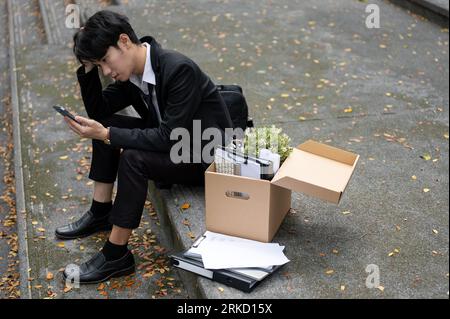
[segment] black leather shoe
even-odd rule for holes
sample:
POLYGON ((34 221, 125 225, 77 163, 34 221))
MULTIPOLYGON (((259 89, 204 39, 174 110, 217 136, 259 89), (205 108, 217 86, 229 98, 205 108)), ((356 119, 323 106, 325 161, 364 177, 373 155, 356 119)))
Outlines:
POLYGON ((120 259, 112 261, 106 261, 104 254, 100 252, 95 255, 88 261, 82 264, 78 267, 74 265, 68 265, 63 272, 63 276, 66 281, 67 279, 77 281, 81 284, 96 284, 107 280, 114 277, 119 277, 129 275, 135 273, 135 261, 132 252, 127 250, 127 253, 120 259))
POLYGON ((92 212, 89 210, 78 220, 70 224, 63 226, 59 227, 55 230, 55 234, 57 238, 64 239, 74 239, 88 236, 97 232, 111 230, 113 225, 108 222, 109 215, 101 218, 95 218, 92 212))

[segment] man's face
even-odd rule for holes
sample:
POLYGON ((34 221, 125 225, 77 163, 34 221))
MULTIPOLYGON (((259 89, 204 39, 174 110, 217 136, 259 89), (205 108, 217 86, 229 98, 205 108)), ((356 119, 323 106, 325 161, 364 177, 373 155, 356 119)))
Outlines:
POLYGON ((101 60, 94 63, 100 67, 104 76, 108 76, 116 80, 122 81, 127 81, 130 77, 134 68, 134 61, 132 55, 132 51, 119 38, 118 44, 119 48, 111 46, 108 49, 105 55, 101 60))

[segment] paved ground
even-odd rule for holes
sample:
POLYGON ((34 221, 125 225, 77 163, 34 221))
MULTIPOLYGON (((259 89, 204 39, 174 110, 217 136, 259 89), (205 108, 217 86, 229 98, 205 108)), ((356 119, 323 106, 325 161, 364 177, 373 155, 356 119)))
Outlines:
MULTIPOLYGON (((297 144, 310 138, 354 151, 362 157, 339 207, 299 194, 293 194, 292 209, 274 240, 286 245, 290 263, 249 295, 203 279, 189 278, 195 286, 184 287, 175 271, 167 267, 167 251, 171 246, 186 247, 192 242, 191 235, 200 235, 204 230, 203 190, 175 187, 170 191, 151 191, 152 203, 145 209, 143 222, 133 238, 132 246, 140 255, 142 268, 136 277, 113 281, 104 286, 86 287, 65 292, 59 278, 59 271, 66 263, 83 260, 101 247, 104 235, 62 244, 53 237, 54 228, 80 215, 89 206, 91 186, 86 176, 90 155, 90 142, 78 139, 64 127, 62 120, 49 108, 57 102, 83 114, 74 72, 77 66, 67 45, 70 41, 48 45, 39 37, 25 37, 28 26, 43 27, 32 23, 24 24, 24 32, 18 32, 16 53, 22 135, 22 149, 28 233, 30 291, 32 298, 160 297, 183 298, 187 293, 208 298, 448 298, 448 32, 385 1, 373 1, 381 7, 381 29, 365 28, 365 3, 356 0, 304 2, 299 0, 263 1, 156 1, 128 0, 118 9, 128 14, 140 35, 152 34, 166 47, 176 49, 190 56, 218 83, 238 83, 243 87, 257 125, 275 124, 282 127, 297 144), (372 290, 365 287, 366 267, 370 263, 380 266, 381 287, 372 290), (163 230, 174 229, 174 238, 164 236, 163 230), (187 211, 179 210, 186 201, 192 205, 187 211)), ((57 11, 55 15, 57 21, 64 15, 57 11)))

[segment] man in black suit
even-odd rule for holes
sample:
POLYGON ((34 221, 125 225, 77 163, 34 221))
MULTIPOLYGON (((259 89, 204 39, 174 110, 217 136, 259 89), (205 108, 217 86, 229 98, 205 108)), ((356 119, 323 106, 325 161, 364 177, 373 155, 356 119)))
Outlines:
MULTIPOLYGON (((201 123, 201 129, 214 128, 221 134, 221 145, 225 140, 225 129, 233 127, 227 107, 210 78, 189 58, 177 52, 164 49, 150 36, 138 39, 125 16, 109 11, 100 11, 93 15, 74 36, 74 54, 83 65, 76 71, 83 100, 89 119, 77 115, 78 124, 66 117, 65 120, 69 127, 80 136, 92 139, 93 151, 89 178, 94 181, 94 192, 91 208, 76 222, 56 229, 56 237, 63 239, 73 239, 90 235, 101 230, 111 230, 109 238, 101 251, 77 269, 80 283, 96 283, 115 277, 133 273, 135 269, 134 257, 127 247, 128 240, 132 230, 138 227, 146 198, 148 179, 167 184, 203 184, 204 172, 209 162, 197 150, 202 150, 207 144, 214 145, 214 141, 193 139, 183 146, 189 150, 189 161, 178 163, 172 159, 171 147, 180 141, 171 139, 171 133, 179 127, 193 133, 195 122, 201 123), (132 105, 141 118, 119 115, 114 113, 132 105), (98 74, 99 67, 105 76, 111 77, 116 81, 103 89, 98 74), (118 181, 116 199, 112 204, 112 192, 116 176, 118 181)), ((64 273, 65 278, 74 278, 74 268, 67 267, 64 273)))

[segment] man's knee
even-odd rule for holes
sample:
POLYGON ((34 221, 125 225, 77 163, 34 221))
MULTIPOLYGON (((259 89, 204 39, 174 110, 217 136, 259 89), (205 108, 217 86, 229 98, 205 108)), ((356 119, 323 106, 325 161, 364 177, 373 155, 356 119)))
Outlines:
POLYGON ((134 171, 138 172, 143 173, 143 158, 141 153, 142 151, 134 149, 125 149, 121 152, 120 159, 120 164, 119 169, 122 168, 131 169, 134 171))

